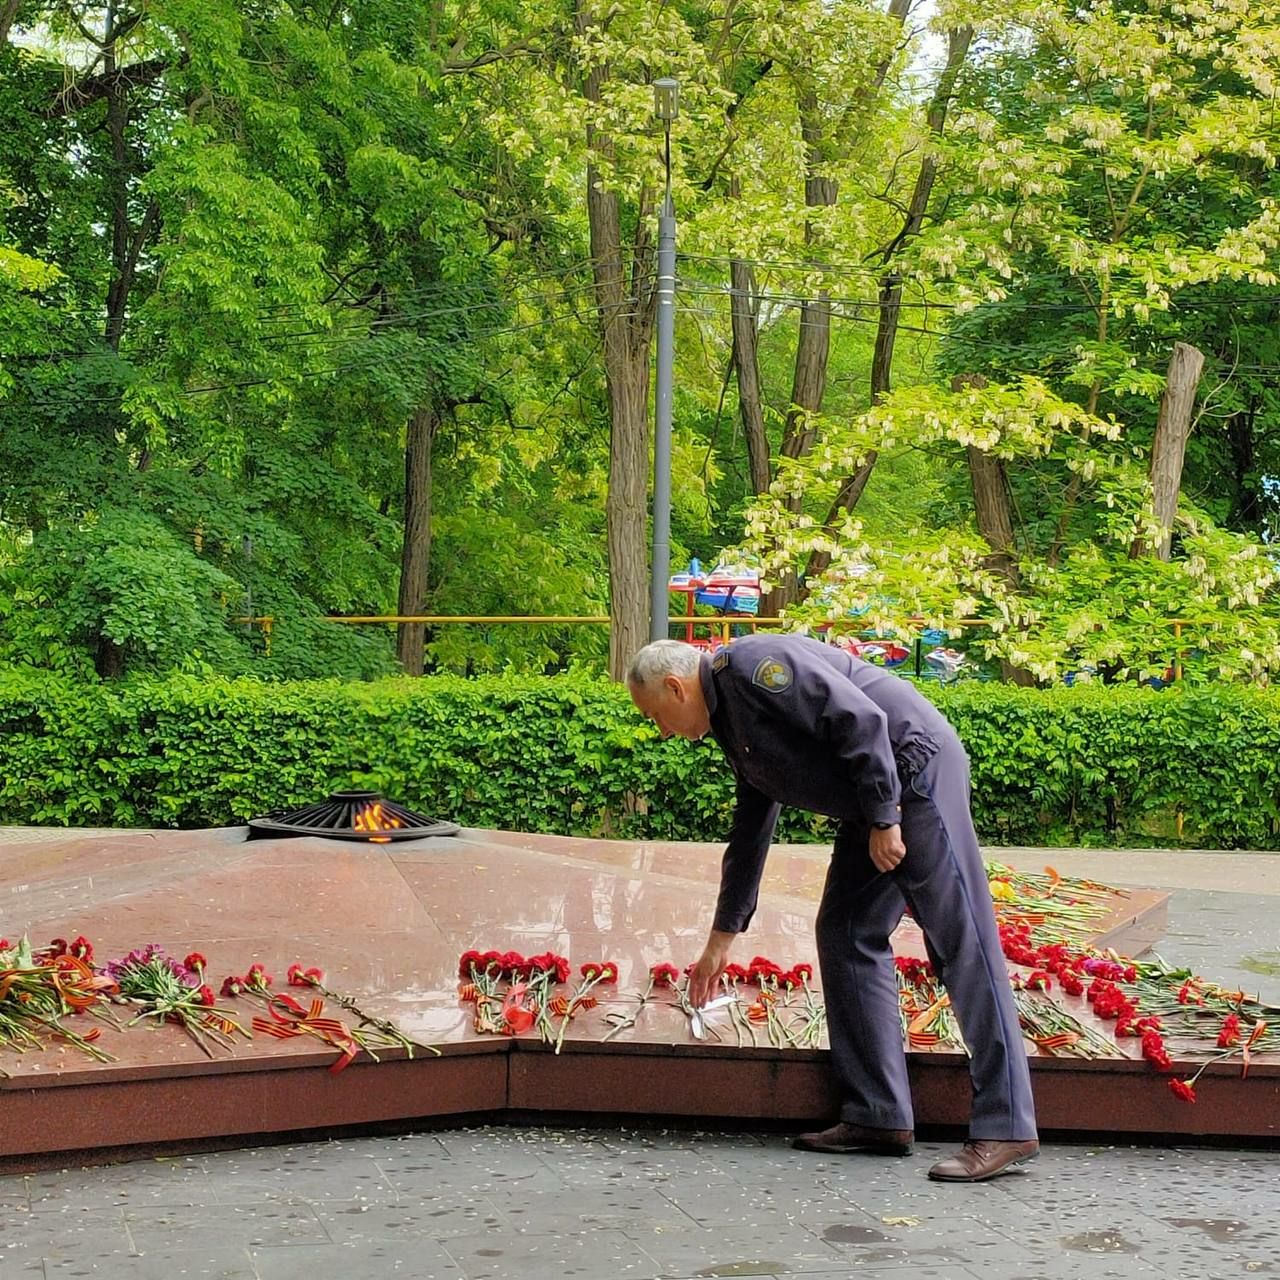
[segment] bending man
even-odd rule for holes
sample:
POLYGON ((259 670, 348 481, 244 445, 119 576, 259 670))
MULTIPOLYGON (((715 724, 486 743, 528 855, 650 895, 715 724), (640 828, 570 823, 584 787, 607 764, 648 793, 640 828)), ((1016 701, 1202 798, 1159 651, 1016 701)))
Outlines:
POLYGON ((735 936, 746 929, 755 911, 764 863, 782 804, 826 814, 839 823, 815 930, 834 1067, 842 1099, 840 1121, 823 1132, 800 1135, 794 1145, 813 1151, 905 1155, 911 1152, 913 1121, 890 936, 908 907, 923 930, 929 955, 946 988, 970 1053, 973 1094, 969 1139, 958 1154, 931 1167, 929 1177, 945 1181, 982 1181, 1036 1155, 1038 1142, 1027 1060, 969 806, 969 762, 958 737, 934 705, 905 680, 808 637, 754 635, 740 639, 708 656, 679 641, 654 641, 639 652, 627 677, 632 700, 663 734, 697 740, 712 733, 736 774, 736 803, 711 934, 689 977, 689 999, 698 1008, 715 993, 735 936))

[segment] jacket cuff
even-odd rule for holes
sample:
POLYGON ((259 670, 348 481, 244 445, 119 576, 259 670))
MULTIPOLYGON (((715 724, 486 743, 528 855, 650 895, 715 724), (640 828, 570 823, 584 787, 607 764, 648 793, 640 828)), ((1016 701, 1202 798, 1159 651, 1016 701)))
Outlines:
POLYGON ((867 811, 867 820, 871 825, 880 824, 899 825, 902 820, 901 806, 893 802, 885 802, 871 806, 867 811))

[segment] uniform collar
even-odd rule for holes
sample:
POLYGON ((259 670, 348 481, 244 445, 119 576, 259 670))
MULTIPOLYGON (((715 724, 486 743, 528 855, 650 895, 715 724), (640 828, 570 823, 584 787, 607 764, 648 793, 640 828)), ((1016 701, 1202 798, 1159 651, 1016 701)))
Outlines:
POLYGON ((699 680, 709 716, 714 716, 718 707, 718 700, 711 660, 708 654, 704 653, 700 655, 699 670, 699 680))

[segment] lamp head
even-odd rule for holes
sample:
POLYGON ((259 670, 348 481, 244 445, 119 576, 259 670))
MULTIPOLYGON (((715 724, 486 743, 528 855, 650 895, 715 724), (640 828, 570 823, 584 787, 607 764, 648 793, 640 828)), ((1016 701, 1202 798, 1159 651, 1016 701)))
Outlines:
POLYGON ((673 78, 665 77, 653 81, 655 101, 655 115, 668 126, 678 117, 679 103, 679 82, 673 78))

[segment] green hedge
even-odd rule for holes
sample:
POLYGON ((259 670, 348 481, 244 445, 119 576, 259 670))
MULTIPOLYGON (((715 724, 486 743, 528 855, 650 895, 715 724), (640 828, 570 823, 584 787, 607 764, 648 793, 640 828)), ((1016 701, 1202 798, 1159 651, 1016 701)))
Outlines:
MULTIPOLYGON (((109 685, 73 684, 52 675, 11 671, 0 673, 0 823, 188 827, 236 823, 267 810, 310 802, 337 788, 370 787, 423 812, 473 825, 546 832, 718 840, 726 832, 732 779, 715 745, 658 740, 654 729, 636 717, 623 690, 606 682, 575 677, 394 680, 367 684, 313 682, 288 685, 180 678, 109 685)), ((981 836, 993 843, 1175 844, 1177 813, 1185 819, 1181 843, 1217 847, 1280 848, 1280 695, 1254 688, 1198 686, 1157 693, 1130 685, 1037 691, 973 682, 943 689, 927 685, 965 740, 974 764, 974 810, 981 836)), ((824 838, 827 824, 807 814, 788 812, 779 838, 824 838)))

